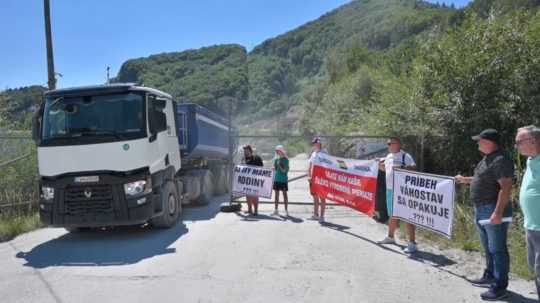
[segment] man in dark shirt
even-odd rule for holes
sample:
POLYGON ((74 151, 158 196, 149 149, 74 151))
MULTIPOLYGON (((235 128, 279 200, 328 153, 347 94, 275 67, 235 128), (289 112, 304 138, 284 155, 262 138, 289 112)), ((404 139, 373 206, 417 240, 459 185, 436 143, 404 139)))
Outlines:
MULTIPOLYGON (((260 156, 254 154, 253 151, 252 147, 249 145, 244 145, 243 148, 244 153, 244 157, 243 162, 247 165, 258 166, 262 167, 263 166, 263 162, 260 156)), ((246 196, 246 198, 248 206, 248 213, 251 214, 258 215, 258 197, 256 196, 246 196), (254 212, 252 212, 252 205, 253 207, 254 212)))
POLYGON ((471 281, 473 285, 481 287, 489 287, 489 290, 481 294, 482 300, 499 300, 507 296, 509 265, 509 256, 507 246, 507 240, 508 222, 503 222, 503 218, 511 218, 512 214, 511 204, 509 203, 512 187, 512 178, 514 173, 513 162, 499 147, 499 133, 493 129, 486 129, 472 139, 478 142, 479 149, 484 155, 483 159, 477 164, 472 177, 456 176, 455 178, 458 183, 471 185, 471 199, 475 207, 475 221, 486 256, 486 268, 482 277, 471 281))

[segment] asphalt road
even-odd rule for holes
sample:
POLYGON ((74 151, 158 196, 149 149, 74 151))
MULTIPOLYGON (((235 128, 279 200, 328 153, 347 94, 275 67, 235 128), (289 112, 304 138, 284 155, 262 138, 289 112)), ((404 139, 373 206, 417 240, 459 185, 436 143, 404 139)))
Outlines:
MULTIPOLYGON (((475 278, 482 266, 479 255, 453 251, 441 251, 424 243, 419 243, 420 252, 412 256, 405 255, 399 245, 380 246, 375 243, 384 237, 386 228, 369 218, 345 207, 333 206, 327 210, 327 224, 309 220, 311 205, 290 206, 290 217, 271 216, 273 205, 262 204, 259 217, 250 217, 242 213, 219 213, 219 204, 227 201, 228 196, 220 196, 206 207, 191 207, 184 209, 183 222, 169 230, 157 230, 147 227, 133 227, 73 234, 57 228, 46 228, 22 235, 7 243, 0 243, 0 302, 38 302, 42 303, 77 302, 283 302, 481 302, 479 295, 484 290, 470 285, 466 278, 475 278)), ((511 296, 505 302, 536 302, 533 283, 513 278, 510 283, 511 296)), ((291 182, 291 200, 310 201, 305 180, 291 182)))

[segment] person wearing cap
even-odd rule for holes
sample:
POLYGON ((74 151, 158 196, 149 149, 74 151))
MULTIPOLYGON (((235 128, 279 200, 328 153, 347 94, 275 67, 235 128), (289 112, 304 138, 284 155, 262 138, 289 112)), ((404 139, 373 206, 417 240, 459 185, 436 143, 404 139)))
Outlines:
POLYGON ((481 294, 482 300, 498 300, 507 296, 509 265, 510 261, 507 245, 508 222, 503 222, 502 217, 512 217, 512 210, 509 202, 511 194, 514 169, 512 159, 501 149, 499 135, 496 129, 487 129, 472 138, 478 145, 478 149, 484 156, 474 169, 473 177, 458 175, 454 177, 458 184, 470 184, 470 198, 474 205, 475 211, 475 222, 486 257, 486 267, 481 277, 470 281, 474 286, 490 288, 481 294))
MULTIPOLYGON (((247 165, 258 166, 263 167, 263 162, 259 155, 254 154, 253 149, 250 145, 244 145, 243 148, 244 154, 243 163, 247 165)), ((246 198, 248 206, 248 213, 251 214, 258 215, 258 197, 256 196, 246 196, 246 198)))
MULTIPOLYGON (((398 225, 398 219, 392 216, 393 210, 393 176, 394 168, 403 168, 412 170, 416 169, 416 163, 410 154, 401 149, 401 141, 399 137, 392 137, 387 140, 388 154, 385 158, 380 160, 380 164, 379 169, 386 172, 386 200, 388 215, 390 219, 388 226, 388 235, 382 240, 377 243, 381 244, 395 244, 394 236, 398 225)), ((413 253, 417 251, 417 246, 415 236, 415 225, 406 222, 406 227, 409 239, 407 246, 404 251, 407 253, 413 253)))
POLYGON ((326 153, 326 151, 322 149, 321 139, 318 137, 314 137, 312 140, 313 149, 309 161, 308 176, 308 180, 310 187, 310 192, 313 198, 314 204, 314 212, 311 219, 316 220, 320 222, 324 222, 324 218, 325 212, 326 202, 325 198, 317 196, 317 194, 313 191, 312 186, 312 182, 311 178, 313 170, 313 164, 319 153, 326 153))
POLYGON ((279 215, 278 207, 279 201, 279 192, 281 191, 283 194, 284 204, 286 216, 288 216, 288 198, 287 194, 288 188, 288 181, 289 161, 283 146, 278 144, 275 149, 276 155, 274 159, 274 166, 275 172, 274 179, 273 188, 275 192, 275 210, 273 215, 279 215))
POLYGON ((526 168, 520 188, 519 199, 522 212, 524 216, 524 224, 529 268, 535 275, 535 283, 540 301, 540 128, 534 125, 530 125, 518 129, 515 140, 515 146, 522 155, 528 157, 526 168))

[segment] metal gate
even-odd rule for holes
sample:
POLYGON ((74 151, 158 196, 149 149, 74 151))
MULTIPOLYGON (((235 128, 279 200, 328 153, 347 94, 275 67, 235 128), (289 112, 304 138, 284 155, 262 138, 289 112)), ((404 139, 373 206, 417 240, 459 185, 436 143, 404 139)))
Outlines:
MULTIPOLYGON (((309 165, 309 160, 312 150, 312 146, 311 142, 314 136, 292 135, 232 135, 231 142, 238 142, 237 148, 234 152, 232 161, 234 166, 242 162, 243 153, 242 146, 249 144, 253 149, 255 154, 259 155, 262 159, 265 167, 269 168, 273 168, 273 160, 275 156, 275 149, 277 145, 282 145, 286 151, 290 162, 289 179, 289 204, 306 205, 314 203, 305 199, 295 199, 295 192, 301 191, 305 192, 309 190, 307 179, 307 172, 309 165)), ((339 157, 355 159, 372 159, 386 156, 387 152, 387 136, 383 136, 317 135, 321 140, 322 148, 331 155, 339 157)), ((412 138, 403 138, 403 149, 410 153, 415 157, 420 154, 420 146, 417 141, 412 138)), ((245 197, 231 194, 231 201, 243 202, 245 197)), ((273 196, 272 199, 260 199, 260 203, 264 204, 273 203, 273 196)), ((337 204, 329 203, 326 205, 339 205, 337 204)))

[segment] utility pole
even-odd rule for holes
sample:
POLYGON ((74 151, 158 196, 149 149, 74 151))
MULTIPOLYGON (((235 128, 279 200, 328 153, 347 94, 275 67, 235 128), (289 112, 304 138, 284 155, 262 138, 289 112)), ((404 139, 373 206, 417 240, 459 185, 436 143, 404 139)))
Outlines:
POLYGON ((233 155, 233 145, 232 114, 233 106, 232 101, 233 99, 229 97, 228 100, 228 126, 229 144, 228 148, 229 148, 228 171, 229 176, 228 180, 228 184, 230 197, 229 205, 232 206, 233 202, 233 193, 232 189, 233 185, 233 167, 234 169, 233 160, 234 160, 233 155))
POLYGON ((51 31, 50 10, 50 5, 49 0, 44 0, 44 11, 45 23, 46 45, 47 56, 48 78, 48 86, 49 90, 54 90, 56 87, 56 81, 54 69, 54 60, 53 56, 52 37, 51 31))

